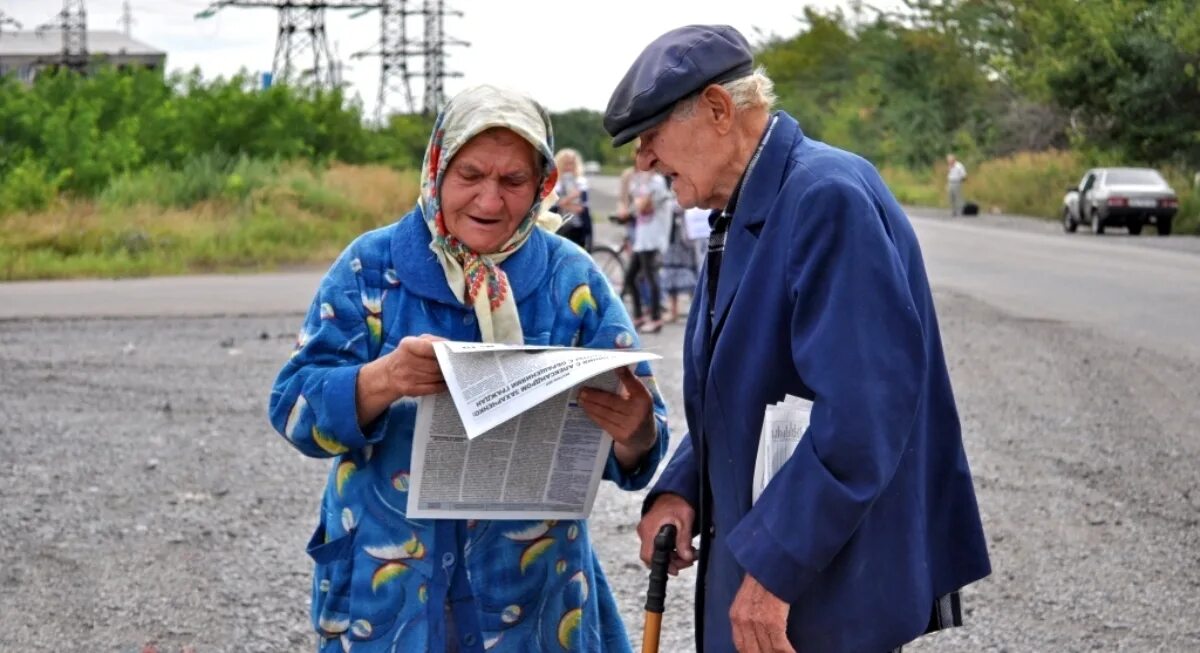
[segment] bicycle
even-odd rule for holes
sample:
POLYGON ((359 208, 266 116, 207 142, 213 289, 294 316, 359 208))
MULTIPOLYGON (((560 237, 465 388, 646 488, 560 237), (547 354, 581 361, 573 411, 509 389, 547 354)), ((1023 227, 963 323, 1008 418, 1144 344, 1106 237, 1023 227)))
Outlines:
POLYGON ((627 265, 623 257, 615 248, 605 245, 591 245, 587 251, 603 274, 618 297, 622 296, 626 274, 627 265))
MULTIPOLYGON (((618 297, 622 297, 628 264, 625 257, 617 247, 590 242, 585 248, 607 280, 618 297)), ((564 227, 576 217, 572 214, 565 214, 562 219, 564 227)), ((562 232, 562 225, 558 230, 562 232)))

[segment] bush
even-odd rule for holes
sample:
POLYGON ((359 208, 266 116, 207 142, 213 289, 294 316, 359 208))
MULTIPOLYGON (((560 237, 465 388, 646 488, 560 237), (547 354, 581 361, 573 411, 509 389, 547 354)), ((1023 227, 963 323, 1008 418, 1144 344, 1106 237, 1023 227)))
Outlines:
POLYGON ((205 201, 215 200, 246 201, 253 192, 266 186, 273 181, 280 167, 276 162, 251 159, 245 156, 232 157, 216 152, 186 160, 181 170, 174 170, 161 164, 122 174, 113 178, 99 196, 99 204, 106 209, 128 208, 143 203, 165 208, 188 208, 205 201))
MULTIPOLYGON (((983 211, 997 206, 1002 212, 1056 219, 1061 215, 1062 199, 1067 187, 1077 182, 1089 165, 1072 152, 1050 150, 1043 152, 1024 152, 980 163, 970 170, 968 179, 964 186, 964 193, 969 200, 978 203, 983 211)), ((944 188, 945 174, 939 176, 944 188)))
POLYGON ((27 158, 0 177, 0 214, 9 211, 17 211, 32 212, 44 210, 55 201, 62 181, 62 175, 50 180, 45 164, 32 158, 27 158))
POLYGON ((1200 234, 1200 187, 1196 186, 1192 178, 1178 170, 1168 170, 1167 175, 1168 180, 1179 196, 1180 202, 1179 211, 1174 220, 1173 232, 1188 234, 1200 234))
POLYGON ((880 169, 880 173, 899 202, 903 204, 926 206, 936 206, 944 201, 942 197, 938 186, 932 179, 932 172, 919 173, 907 168, 896 166, 885 166, 880 169))

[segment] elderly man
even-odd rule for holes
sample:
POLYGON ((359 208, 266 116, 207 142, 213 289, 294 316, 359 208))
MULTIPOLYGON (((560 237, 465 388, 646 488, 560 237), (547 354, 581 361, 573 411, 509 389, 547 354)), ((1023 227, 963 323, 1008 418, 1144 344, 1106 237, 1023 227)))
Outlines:
POLYGON ((886 653, 930 631, 961 623, 957 590, 991 572, 930 290, 915 234, 904 213, 873 167, 861 158, 809 138, 786 112, 772 112, 773 84, 754 63, 744 36, 728 26, 688 26, 668 32, 645 48, 613 93, 603 121, 616 146, 638 138, 637 167, 668 175, 681 204, 714 209, 708 259, 686 329, 684 391, 689 432, 646 500, 639 532, 646 561, 659 526, 673 522, 680 530, 672 572, 699 560, 696 637, 699 650, 886 653), (751 484, 766 407, 792 395, 812 402, 810 425, 786 461, 755 501, 751 484), (702 538, 698 555, 691 543, 695 533, 702 538))
POLYGON ((952 216, 958 216, 963 213, 964 204, 962 186, 967 177, 967 172, 964 165, 956 159, 955 154, 946 154, 947 170, 947 180, 948 198, 952 216))

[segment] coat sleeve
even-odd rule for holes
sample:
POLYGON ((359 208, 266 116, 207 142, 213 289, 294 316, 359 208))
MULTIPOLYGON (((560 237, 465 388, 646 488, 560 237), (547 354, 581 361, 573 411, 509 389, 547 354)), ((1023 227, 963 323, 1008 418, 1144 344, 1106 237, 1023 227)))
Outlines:
MULTIPOLYGON (((684 498, 693 509, 698 509, 700 485, 698 466, 690 436, 686 433, 658 480, 648 494, 643 503, 642 510, 643 515, 650 510, 656 499, 663 494, 675 494, 684 498)), ((694 523, 694 535, 699 533, 700 523, 694 523)))
MULTIPOLYGON (((587 297, 593 304, 585 315, 582 324, 581 342, 583 346, 595 348, 638 348, 640 344, 634 327, 623 304, 612 289, 606 278, 594 265, 590 265, 587 274, 587 283, 575 289, 571 296, 572 308, 586 304, 582 289, 587 287, 587 297)), ((655 444, 646 455, 637 469, 628 472, 622 468, 614 453, 610 452, 604 472, 604 478, 613 481, 624 490, 639 490, 647 486, 665 455, 668 444, 668 430, 666 406, 650 367, 648 363, 642 362, 635 368, 635 375, 649 388, 654 404, 654 417, 658 436, 655 444)))
POLYGON ((366 305, 377 303, 379 298, 370 298, 361 283, 361 265, 352 245, 334 263, 321 282, 299 334, 296 347, 274 383, 269 404, 269 418, 275 429, 303 454, 313 457, 330 457, 361 448, 382 438, 386 430, 387 411, 368 426, 360 428, 357 418, 356 385, 358 371, 377 354, 378 316, 372 314, 366 305))
POLYGON ((790 603, 798 600, 818 572, 825 568, 845 545, 894 474, 914 423, 926 372, 923 327, 910 291, 899 253, 890 238, 882 215, 862 189, 846 179, 825 179, 808 188, 786 211, 793 224, 789 245, 787 277, 791 303, 791 359, 799 375, 815 394, 810 425, 793 454, 726 540, 740 565, 772 593, 790 603))

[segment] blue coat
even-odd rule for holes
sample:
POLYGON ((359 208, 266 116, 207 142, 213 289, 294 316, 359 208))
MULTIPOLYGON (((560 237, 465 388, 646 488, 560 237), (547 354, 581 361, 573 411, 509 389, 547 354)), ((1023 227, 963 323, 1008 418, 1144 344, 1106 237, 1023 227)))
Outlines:
MULTIPOLYGON (((481 338, 473 309, 456 301, 429 246, 431 237, 418 208, 396 223, 360 236, 335 262, 317 290, 293 356, 280 373, 270 399, 270 419, 277 430, 304 455, 333 458, 317 527, 307 550, 315 563, 311 617, 324 651, 372 653, 446 650, 446 637, 454 637, 463 653, 549 651, 627 652, 631 649, 613 597, 591 544, 586 521, 470 521, 409 519, 405 514, 416 403, 401 399, 371 424, 360 428, 356 420, 355 383, 360 366, 395 349, 402 337, 427 333, 465 342, 481 338), (451 606, 457 632, 445 632, 445 606, 451 606)), ((624 307, 585 251, 559 237, 536 228, 527 242, 501 265, 510 280, 527 343, 603 347, 635 347, 638 341, 624 307)), ((659 441, 640 469, 627 474, 611 455, 604 476, 629 490, 648 485, 667 448, 665 407, 644 363, 637 372, 655 397, 659 441)))
POLYGON ((734 651, 728 611, 746 572, 791 605, 787 637, 802 653, 882 653, 918 637, 929 623, 934 600, 991 572, 929 286, 916 237, 907 217, 871 165, 859 157, 805 137, 792 117, 783 113, 743 188, 729 231, 714 306, 714 346, 709 354, 704 273, 686 330, 684 391, 689 436, 683 440, 646 503, 662 492, 679 493, 698 509, 702 549, 697 602, 697 637, 703 651, 734 651), (783 399, 786 393, 813 401, 811 424, 796 450, 752 508, 751 481, 765 406, 783 399))

